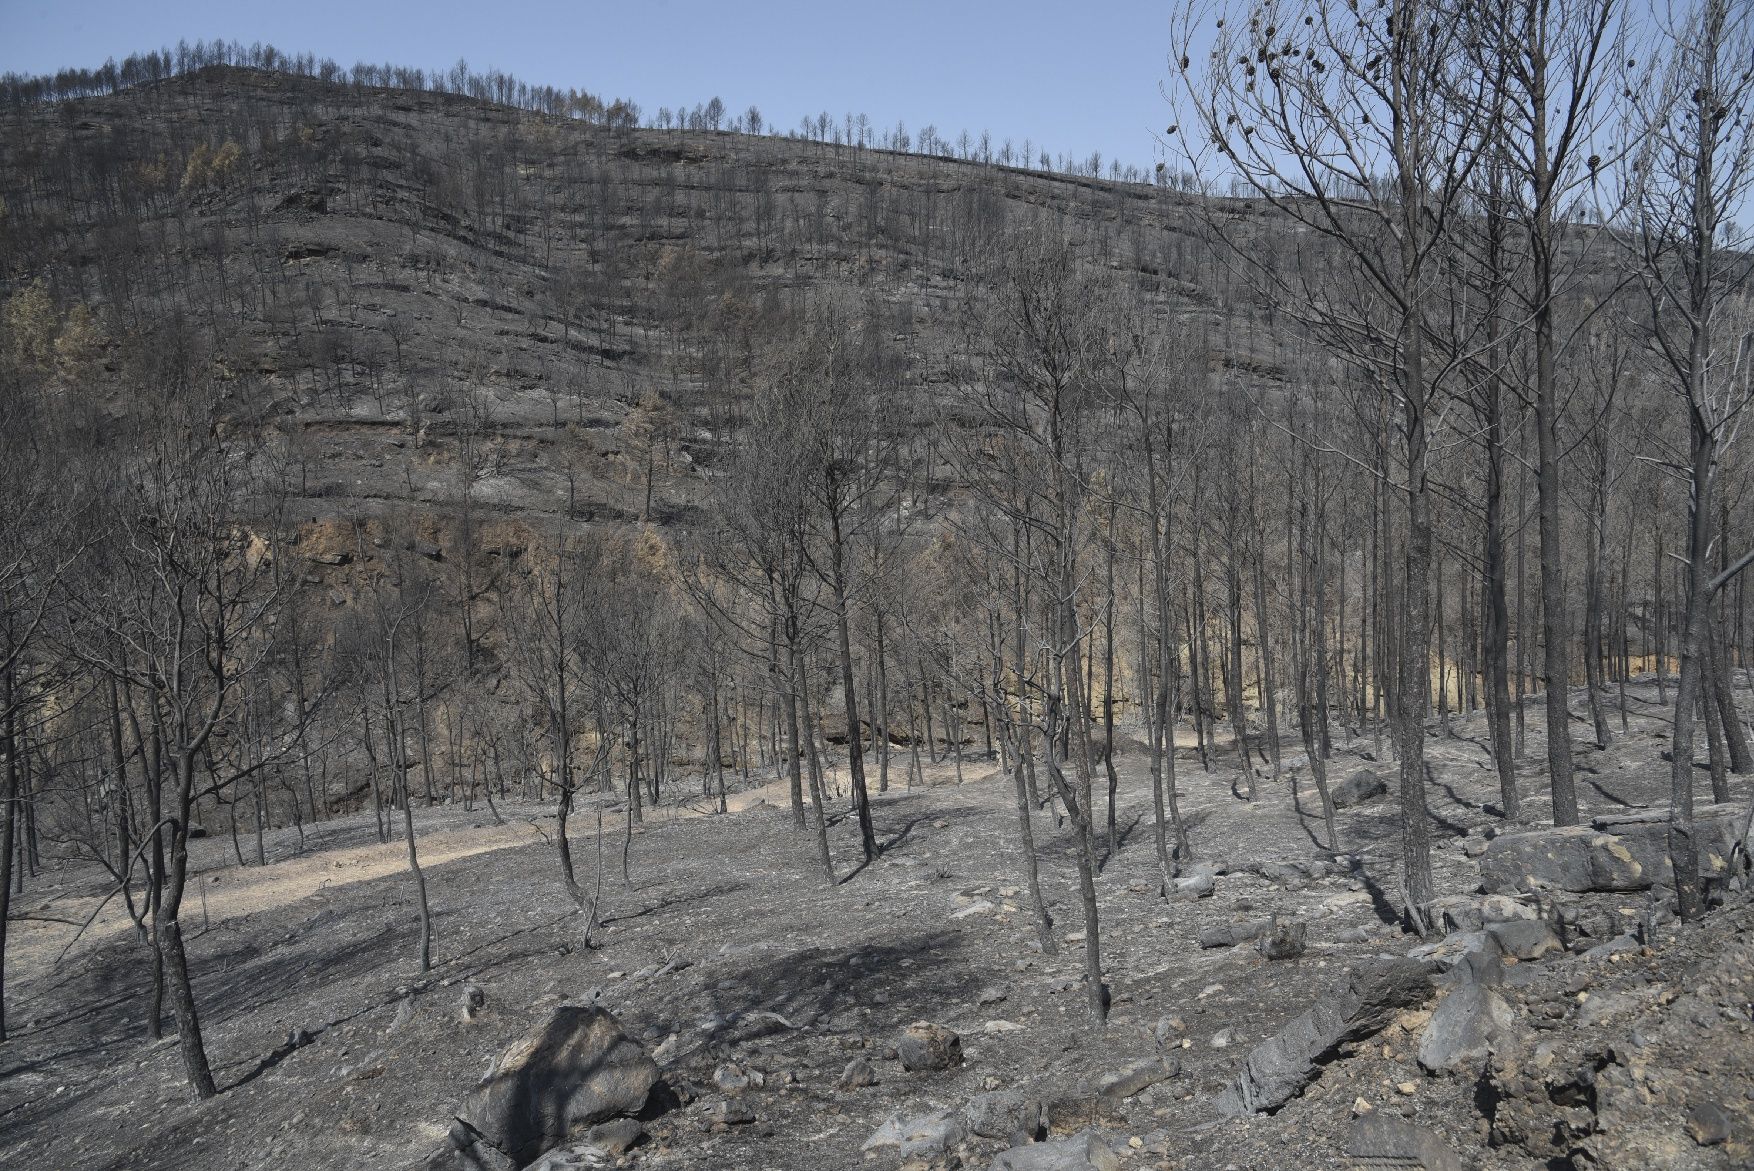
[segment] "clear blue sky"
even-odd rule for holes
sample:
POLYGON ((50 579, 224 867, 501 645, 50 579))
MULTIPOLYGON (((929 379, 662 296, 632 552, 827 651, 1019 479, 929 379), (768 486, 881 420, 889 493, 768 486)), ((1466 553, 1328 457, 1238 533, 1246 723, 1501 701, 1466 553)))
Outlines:
POLYGON ((632 98, 648 113, 704 101, 717 94, 733 112, 755 103, 769 121, 789 130, 804 114, 864 112, 880 127, 904 120, 911 134, 931 122, 944 137, 990 128, 996 146, 1007 137, 1085 158, 1093 150, 1147 167, 1157 157, 1152 133, 1167 122, 1157 84, 1166 76, 1169 6, 1161 0, 1100 0, 1083 6, 1058 0, 964 0, 789 3, 781 0, 622 0, 467 0, 0 0, 0 72, 45 72, 195 39, 260 40, 292 53, 308 51, 350 65, 360 59, 431 68, 466 58, 473 70, 497 67, 528 81, 632 98))

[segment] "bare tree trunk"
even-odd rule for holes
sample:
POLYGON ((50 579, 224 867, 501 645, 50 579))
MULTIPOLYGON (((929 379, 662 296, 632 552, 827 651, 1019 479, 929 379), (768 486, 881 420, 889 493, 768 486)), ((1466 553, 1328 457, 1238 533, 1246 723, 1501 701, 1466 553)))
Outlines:
POLYGON ((886 645, 884 635, 884 617, 882 609, 878 606, 875 617, 876 647, 875 652, 878 687, 878 703, 875 718, 879 763, 879 793, 888 792, 891 754, 891 744, 889 724, 889 698, 886 645))
POLYGON ((1104 737, 1103 756, 1107 785, 1107 819, 1106 848, 1111 857, 1118 849, 1116 806, 1118 775, 1113 761, 1114 745, 1115 618, 1115 567, 1116 549, 1114 528, 1116 519, 1117 503, 1111 499, 1108 510, 1105 557, 1104 664, 1103 689, 1103 723, 1104 737))
POLYGON ((1266 723, 1265 733, 1273 780, 1277 784, 1282 774, 1274 666, 1269 637, 1269 622, 1265 584, 1265 529, 1257 521, 1253 573, 1253 596, 1261 671, 1261 692, 1260 703, 1266 723))
POLYGON ((803 724, 804 741, 809 768, 809 779, 819 860, 829 885, 833 885, 836 880, 826 829, 826 795, 823 788, 821 761, 818 754, 815 734, 816 726, 809 698, 809 683, 803 657, 794 645, 792 653, 793 685, 796 691, 803 724))
POLYGON ((11 880, 15 858, 16 801, 18 788, 17 735, 13 669, 9 665, 0 675, 3 692, 0 696, 0 709, 5 712, 4 744, 5 758, 4 789, 0 791, 0 1043, 6 1040, 5 1009, 5 956, 11 901, 11 880))
POLYGON ((180 1048, 189 1085, 198 1101, 210 1098, 218 1093, 205 1050, 178 915, 187 880, 187 827, 194 789, 195 752, 184 750, 178 762, 178 815, 169 827, 171 842, 168 877, 155 913, 155 930, 163 955, 163 964, 173 1014, 177 1023, 180 1048))
POLYGON ((1711 646, 1711 691, 1727 746, 1729 770, 1739 775, 1745 775, 1754 770, 1754 760, 1750 756, 1749 740, 1734 699, 1727 654, 1721 630, 1713 623, 1711 646))
POLYGON ((1487 388, 1485 542, 1483 567, 1482 616, 1487 715, 1492 758, 1499 780, 1501 813, 1506 820, 1516 820, 1521 812, 1512 744, 1509 681, 1509 623, 1503 526, 1503 427, 1500 384, 1494 376, 1487 388))

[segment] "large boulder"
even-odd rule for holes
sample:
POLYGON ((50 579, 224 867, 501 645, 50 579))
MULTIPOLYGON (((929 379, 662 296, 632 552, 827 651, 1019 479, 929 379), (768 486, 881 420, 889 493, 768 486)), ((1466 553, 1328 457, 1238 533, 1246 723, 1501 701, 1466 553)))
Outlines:
POLYGON ((448 1143, 427 1162, 428 1171, 472 1171, 477 1168, 525 1167, 568 1138, 604 1121, 640 1113, 660 1077, 659 1068, 642 1046, 627 1037, 612 1014, 598 1007, 562 1006, 498 1057, 485 1078, 469 1093, 455 1114, 448 1143))
POLYGON ((1226 1116, 1275 1111, 1294 1096, 1315 1076, 1318 1066, 1335 1056, 1342 1045, 1373 1035, 1389 1023, 1400 1010, 1425 1002, 1432 988, 1428 965, 1412 958, 1378 962, 1349 974, 1343 981, 1290 1021, 1274 1036, 1254 1047, 1236 1080, 1217 1102, 1218 1111, 1226 1116))
MULTIPOLYGON (((1668 849, 1668 821, 1661 813, 1598 818, 1589 826, 1572 826, 1501 835, 1492 840, 1480 861, 1483 887, 1489 893, 1546 890, 1619 892, 1643 890, 1673 882, 1668 849)), ((1695 817, 1701 872, 1711 874, 1726 872, 1739 825, 1731 804, 1698 807, 1695 817)))

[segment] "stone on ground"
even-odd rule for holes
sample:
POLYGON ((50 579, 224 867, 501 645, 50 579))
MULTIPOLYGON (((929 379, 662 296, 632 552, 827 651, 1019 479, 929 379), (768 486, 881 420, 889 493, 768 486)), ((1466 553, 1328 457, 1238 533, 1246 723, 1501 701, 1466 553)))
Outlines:
POLYGON ((486 1078, 469 1093, 456 1112, 449 1141, 427 1164, 430 1171, 502 1166, 524 1167, 572 1136, 596 1124, 640 1112, 659 1079, 659 1069, 643 1047, 626 1036, 613 1014, 596 1007, 562 1006, 499 1056, 486 1078))
POLYGON ((1354 1119, 1348 1138, 1348 1154, 1358 1168, 1417 1168, 1423 1171, 1463 1171, 1463 1164, 1455 1152, 1434 1131, 1405 1119, 1370 1111, 1354 1119))
POLYGON ((1099 1136, 1087 1133, 1060 1140, 1018 1146, 999 1154, 989 1171, 1118 1171, 1120 1164, 1118 1157, 1099 1136))
POLYGON ((1119 1100, 1130 1098, 1157 1084, 1175 1077, 1182 1071, 1179 1060, 1169 1056, 1158 1056, 1139 1060, 1102 1078, 1098 1085, 1098 1092, 1102 1097, 1119 1100))
POLYGON ((921 1021, 908 1026, 896 1044, 896 1051, 904 1069, 913 1072, 946 1070, 962 1064, 961 1038, 954 1031, 933 1023, 921 1021))
POLYGON ((1333 804, 1337 809, 1355 806, 1386 795, 1388 788, 1387 783, 1375 772, 1366 768, 1355 771, 1330 789, 1330 797, 1333 804))

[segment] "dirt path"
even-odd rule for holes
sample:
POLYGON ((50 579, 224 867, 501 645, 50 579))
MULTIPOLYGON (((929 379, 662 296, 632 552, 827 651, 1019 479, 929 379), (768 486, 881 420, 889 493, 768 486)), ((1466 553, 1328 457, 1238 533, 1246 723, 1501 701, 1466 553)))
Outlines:
MULTIPOLYGON (((305 848, 299 848, 296 830, 281 828, 268 834, 269 866, 237 866, 228 837, 212 837, 191 843, 191 878, 184 914, 205 927, 268 910, 359 883, 408 872, 407 852, 397 820, 391 841, 378 841, 372 819, 363 812, 308 828, 305 848)), ((47 884, 31 889, 21 914, 8 937, 7 965, 21 976, 40 976, 73 948, 88 947, 133 928, 123 899, 112 895, 106 877, 88 867, 69 867, 47 884)), ((417 846, 422 866, 436 866, 494 851, 552 842, 554 815, 552 805, 499 804, 505 824, 490 824, 484 809, 466 810, 444 806, 416 809, 417 846)), ((711 815, 717 807, 706 798, 696 796, 644 808, 644 825, 654 826, 711 815)), ((731 813, 790 801, 784 780, 728 794, 727 805, 731 813)), ((576 812, 569 832, 576 842, 595 832, 590 808, 576 812)), ((624 829, 619 805, 604 814, 604 835, 617 842, 624 829)))

